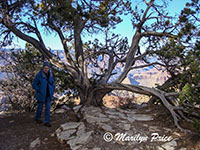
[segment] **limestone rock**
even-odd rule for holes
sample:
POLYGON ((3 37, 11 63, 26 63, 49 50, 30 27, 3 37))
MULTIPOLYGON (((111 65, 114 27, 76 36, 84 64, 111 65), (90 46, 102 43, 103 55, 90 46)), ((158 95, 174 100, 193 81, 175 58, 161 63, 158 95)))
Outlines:
POLYGON ((155 149, 158 150, 165 150, 165 149, 159 146, 155 149))
POLYGON ((136 120, 134 118, 128 117, 127 116, 127 120, 131 123, 132 123, 136 120))
POLYGON ((91 150, 101 150, 101 148, 97 147, 96 147, 91 150))
POLYGON ((85 107, 81 110, 84 112, 92 114, 96 112, 102 112, 101 108, 92 106, 88 106, 90 107, 85 107))
POLYGON ((130 110, 132 111, 128 110, 124 110, 119 108, 116 108, 116 110, 122 113, 129 114, 135 114, 137 112, 134 110, 130 110))
POLYGON ((147 124, 143 124, 144 127, 148 127, 148 125, 147 124))
POLYGON ((55 135, 58 136, 60 135, 61 131, 61 129, 59 128, 55 131, 55 135))
POLYGON ((75 129, 76 128, 82 124, 84 123, 82 122, 68 122, 64 124, 63 124, 59 127, 61 127, 61 131, 62 130, 75 129))
POLYGON ((102 117, 106 118, 107 116, 102 113, 98 112, 97 111, 94 115, 97 117, 102 117))
POLYGON ((82 148, 81 147, 83 146, 79 145, 72 145, 70 146, 72 150, 81 150, 82 148))
POLYGON ((62 144, 66 143, 67 140, 69 140, 71 135, 76 132, 76 129, 72 129, 70 130, 63 131, 58 135, 60 136, 57 136, 58 141, 62 144))
POLYGON ((107 113, 110 117, 111 115, 111 118, 116 118, 125 119, 126 121, 127 118, 125 114, 120 112, 114 111, 106 111, 106 115, 107 113))
POLYGON ((152 121, 153 120, 152 116, 148 115, 139 114, 136 114, 132 115, 128 115, 128 117, 134 119, 138 121, 152 121))
POLYGON ((114 111, 105 111, 106 114, 112 115, 116 115, 116 112, 114 111))
MULTIPOLYGON (((155 125, 156 126, 149 125, 148 122, 143 121, 152 121, 153 117, 148 114, 139 114, 139 111, 133 110, 124 110, 119 108, 115 109, 105 108, 104 107, 100 108, 92 106, 88 107, 82 107, 81 111, 83 115, 81 122, 70 122, 63 124, 58 128, 54 134, 60 143, 67 143, 70 147, 70 149, 75 150, 101 150, 100 146, 95 142, 96 146, 92 149, 93 144, 93 140, 99 139, 99 136, 103 137, 104 132, 116 133, 119 132, 124 132, 131 136, 137 135, 139 131, 136 125, 138 124, 142 126, 144 130, 141 130, 143 134, 147 135, 151 132, 158 132, 162 129, 155 125), (91 129, 95 129, 95 131, 91 131, 91 129), (138 122, 136 123, 133 122, 138 122)), ((149 149, 154 149, 163 150, 165 149, 170 150, 174 150, 178 146, 174 138, 172 141, 165 143, 164 142, 157 145, 151 144, 147 142, 145 144, 147 145, 139 145, 137 141, 132 141, 130 142, 114 140, 110 143, 112 144, 117 143, 121 145, 125 145, 129 148, 137 150, 138 149, 149 149)), ((80 105, 73 108, 75 113, 79 111, 81 107, 80 105)), ((168 128, 163 128, 163 131, 165 131, 165 134, 168 134, 168 128)), ((173 133, 173 131, 169 132, 173 133)))
POLYGON ((153 132, 157 131, 156 132, 161 130, 157 128, 159 127, 155 126, 149 126, 149 132, 153 132))
POLYGON ((77 135, 83 134, 85 131, 85 126, 86 125, 82 124, 78 127, 77 135))
POLYGON ((110 132, 114 132, 114 131, 111 126, 106 124, 102 124, 101 127, 104 131, 110 132))
POLYGON ((57 109, 56 108, 55 113, 65 113, 66 111, 67 110, 60 108, 62 109, 57 109))
POLYGON ((173 135, 179 136, 180 138, 181 135, 179 133, 175 132, 173 132, 173 135))
POLYGON ((87 122, 92 124, 93 123, 99 123, 104 122, 108 122, 111 120, 108 118, 104 118, 91 116, 87 115, 85 119, 86 119, 87 122))
POLYGON ((53 133, 52 132, 51 137, 55 137, 55 133, 53 133))
POLYGON ((90 131, 85 133, 84 133, 75 137, 76 138, 70 139, 71 140, 67 141, 67 145, 68 143, 73 150, 72 146, 73 147, 76 147, 78 145, 82 145, 87 143, 90 137, 93 132, 94 131, 90 131))
POLYGON ((166 143, 160 146, 163 148, 169 150, 175 150, 176 145, 177 147, 177 142, 174 140, 171 141, 166 143))
POLYGON ((40 141, 39 137, 37 138, 33 141, 30 143, 30 147, 31 149, 34 148, 38 145, 40 145, 41 141, 40 141))
POLYGON ((83 105, 78 105, 74 107, 73 108, 74 112, 77 113, 80 109, 82 106, 83 105))
POLYGON ((170 132, 173 131, 169 128, 164 127, 163 129, 166 131, 170 132))
POLYGON ((128 122, 126 121, 128 120, 118 120, 119 123, 123 123, 123 124, 128 122))
POLYGON ((108 118, 116 119, 120 118, 118 116, 114 115, 108 115, 108 118))
POLYGON ((128 130, 126 131, 130 130, 131 126, 130 124, 124 124, 124 130, 128 130))
POLYGON ((67 122, 69 123, 62 124, 56 131, 57 140, 62 144, 66 143, 69 144, 70 148, 74 150, 84 149, 83 148, 84 144, 86 144, 90 138, 93 131, 86 132, 85 130, 86 128, 83 122, 67 122))

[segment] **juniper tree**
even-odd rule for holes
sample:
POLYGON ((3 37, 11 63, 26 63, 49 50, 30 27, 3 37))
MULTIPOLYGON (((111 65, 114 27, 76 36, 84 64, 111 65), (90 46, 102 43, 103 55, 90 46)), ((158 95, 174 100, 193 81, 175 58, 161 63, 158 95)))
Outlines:
MULTIPOLYGON (((167 61, 161 61, 158 59, 151 60, 150 58, 160 58, 159 51, 160 49, 172 54, 172 49, 165 49, 166 45, 171 41, 185 50, 187 48, 184 42, 188 43, 190 41, 189 36, 186 36, 188 28, 184 28, 182 24, 184 22, 170 15, 167 11, 167 1, 158 2, 155 0, 141 0, 143 8, 138 8, 140 5, 134 1, 125 0, 106 0, 102 1, 92 0, 46 0, 42 1, 24 0, 6 0, 0 2, 0 13, 1 37, 3 37, 1 42, 2 46, 9 44, 14 36, 16 36, 30 43, 43 54, 44 57, 49 60, 52 64, 70 74, 72 78, 73 84, 79 93, 81 104, 98 106, 102 105, 102 97, 113 90, 126 90, 159 98, 163 104, 169 111, 173 117, 176 126, 180 129, 182 129, 178 123, 180 118, 184 117, 181 105, 174 105, 173 100, 177 98, 180 94, 174 91, 168 92, 155 88, 151 88, 139 85, 129 85, 121 83, 126 77, 130 70, 152 66, 162 69, 163 68, 167 69, 172 76, 177 73, 173 73, 173 68, 178 68, 178 63, 175 52, 173 62, 167 61), (63 62, 48 50, 42 35, 42 30, 52 34, 57 34, 62 44, 66 59, 66 62, 63 62), (134 30, 128 29, 132 35, 132 40, 129 46, 126 38, 122 38, 117 34, 111 34, 113 28, 122 21, 122 14, 131 16, 132 25, 134 30), (94 36, 98 33, 104 33, 105 37, 104 42, 98 40, 82 42, 83 34, 89 34, 94 36), (116 68, 119 63, 122 67, 122 71, 118 73, 116 68), (136 66, 136 61, 142 61, 145 65, 136 66), (118 74, 117 78, 113 81, 110 80, 114 74, 118 74), (70 49, 70 43, 74 43, 74 49, 70 49), (91 68, 99 70, 98 71, 88 72, 91 68), (144 52, 139 51, 141 47, 144 47, 144 52), (99 62, 100 57, 102 61, 101 66, 99 62)), ((187 20, 187 16, 179 16, 187 20)))

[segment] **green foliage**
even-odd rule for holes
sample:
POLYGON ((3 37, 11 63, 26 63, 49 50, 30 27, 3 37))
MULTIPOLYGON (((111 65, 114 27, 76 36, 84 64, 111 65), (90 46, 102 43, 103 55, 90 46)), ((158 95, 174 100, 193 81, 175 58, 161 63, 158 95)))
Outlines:
POLYGON ((35 74, 41 69, 42 64, 44 60, 44 58, 41 53, 34 48, 31 44, 27 43, 26 42, 25 50, 21 50, 13 51, 11 54, 12 59, 15 63, 14 68, 15 73, 21 78, 24 78, 24 80, 28 80, 28 81, 32 82, 35 74))
POLYGON ((25 50, 16 50, 10 51, 5 55, 9 58, 10 62, 6 63, 4 67, 4 71, 9 74, 7 80, 1 80, 1 84, 2 84, 4 88, 2 90, 5 96, 8 97, 8 101, 11 106, 10 109, 14 111, 22 111, 20 112, 28 111, 32 111, 34 110, 36 105, 36 101, 34 100, 34 96, 35 94, 33 89, 32 88, 32 82, 36 73, 42 68, 40 68, 44 59, 40 53, 34 48, 29 44, 27 42, 25 50))
MULTIPOLYGON (((3 91, 5 95, 10 97, 10 101, 11 107, 12 110, 23 111, 33 111, 35 108, 36 100, 34 99, 35 93, 35 92, 32 88, 32 83, 35 76, 40 70, 43 64, 44 60, 44 58, 40 52, 31 45, 32 44, 27 43, 26 46, 25 50, 18 50, 12 51, 9 55, 10 58, 11 56, 12 63, 10 64, 11 63, 6 64, 6 71, 13 74, 10 78, 10 79, 3 82, 4 86, 4 90, 3 91)), ((64 71, 52 66, 52 70, 55 81, 56 89, 55 93, 59 95, 60 94, 67 91, 68 95, 69 96, 74 95, 78 94, 77 93, 74 86, 73 81, 70 75, 64 71)), ((62 103, 62 100, 58 102, 62 103)))
POLYGON ((73 108, 75 105, 74 101, 69 100, 68 105, 70 108, 73 108))
POLYGON ((199 37, 199 22, 198 17, 200 9, 199 10, 200 4, 198 0, 191 0, 191 2, 186 4, 185 8, 181 11, 181 13, 179 17, 179 21, 181 29, 179 33, 179 37, 180 37, 184 38, 185 42, 189 43, 190 42, 194 42, 195 39, 198 35, 199 37))
POLYGON ((167 70, 170 72, 171 76, 163 85, 158 87, 159 88, 167 92, 180 92, 180 94, 178 98, 180 104, 185 110, 187 112, 192 116, 198 116, 191 119, 195 120, 193 121, 195 128, 200 125, 197 118, 199 117, 198 114, 200 114, 200 73, 199 75, 200 69, 200 42, 198 41, 197 41, 194 47, 186 48, 182 46, 180 46, 176 43, 170 43, 163 47, 161 51, 157 53, 159 55, 163 62, 165 62, 167 66, 167 70), (172 66, 168 65, 171 64, 172 66))
POLYGON ((155 52, 159 58, 159 60, 163 62, 166 66, 167 71, 169 72, 171 76, 162 86, 157 87, 167 92, 180 92, 178 99, 180 104, 189 115, 193 121, 193 124, 196 129, 200 127, 199 121, 200 113, 200 73, 200 55, 199 26, 200 20, 199 22, 198 16, 200 11, 199 7, 200 5, 199 1, 192 0, 191 3, 187 3, 185 7, 180 14, 178 23, 179 25, 180 31, 177 38, 170 38, 168 42, 163 46, 161 50, 155 52))
POLYGON ((193 125, 196 131, 200 131, 200 125, 199 120, 195 119, 193 119, 193 125))
POLYGON ((90 2, 85 1, 69 0, 47 0, 40 3, 35 2, 32 6, 34 11, 32 12, 35 14, 39 17, 42 18, 47 18, 47 23, 45 20, 42 24, 43 26, 52 28, 51 27, 52 23, 53 24, 63 29, 64 28, 72 28, 78 25, 80 19, 86 19, 90 20, 90 21, 86 30, 91 30, 95 24, 100 26, 103 27, 114 26, 122 21, 122 19, 117 15, 123 13, 122 8, 119 4, 122 3, 118 0, 114 0, 110 1, 110 0, 96 2, 90 1, 90 2))
POLYGON ((193 97, 191 95, 192 89, 191 85, 188 83, 187 82, 183 88, 182 87, 182 92, 180 96, 179 97, 182 103, 184 102, 186 96, 189 100, 190 99, 193 97))

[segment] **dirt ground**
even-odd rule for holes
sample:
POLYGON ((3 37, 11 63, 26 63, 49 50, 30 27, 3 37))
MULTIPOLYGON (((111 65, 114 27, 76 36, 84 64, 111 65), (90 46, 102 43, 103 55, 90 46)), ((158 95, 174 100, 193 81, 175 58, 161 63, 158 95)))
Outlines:
POLYGON ((34 113, 23 113, 19 114, 12 114, 0 115, 0 150, 28 150, 30 146, 30 143, 39 137, 40 141, 41 139, 41 144, 34 149, 41 150, 64 150, 69 149, 66 145, 62 145, 58 143, 55 137, 51 137, 51 134, 55 132, 55 131, 60 125, 61 124, 70 121, 76 121, 76 118, 72 115, 68 114, 70 113, 51 114, 51 121, 52 127, 47 127, 42 124, 36 124, 34 120, 34 113))
MULTIPOLYGON (((30 143, 39 137, 41 144, 34 149, 37 150, 69 150, 69 146, 65 144, 66 145, 61 145, 56 139, 56 138, 51 136, 60 125, 60 124, 72 121, 77 121, 76 117, 72 111, 65 113, 51 113, 51 121, 52 127, 46 127, 41 124, 36 124, 34 121, 34 113, 29 113, 11 114, 9 113, 4 115, 0 115, 0 150, 26 150, 30 149, 30 143)), ((154 116, 154 121, 150 122, 149 121, 149 125, 156 125, 162 127, 167 127, 173 130, 178 132, 178 129, 176 129, 170 116, 163 110, 160 108, 156 107, 151 109, 148 113, 154 116)), ((181 134, 183 135, 178 141, 178 147, 183 147, 190 148, 194 148, 194 150, 198 150, 195 148, 199 148, 200 142, 200 135, 196 133, 194 134, 181 134)), ((145 113, 144 109, 139 109, 140 113, 145 113)), ((99 146, 104 144, 102 143, 98 143, 99 146)), ((136 123, 137 126, 137 122, 136 123)))

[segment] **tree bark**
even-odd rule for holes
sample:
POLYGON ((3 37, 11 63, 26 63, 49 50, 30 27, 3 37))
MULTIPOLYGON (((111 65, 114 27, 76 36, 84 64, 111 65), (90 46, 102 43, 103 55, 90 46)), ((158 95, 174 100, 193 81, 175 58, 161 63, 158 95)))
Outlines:
POLYGON ((112 91, 111 89, 100 88, 98 87, 92 86, 89 88, 85 88, 79 89, 80 99, 80 104, 88 106, 90 105, 97 106, 103 106, 103 97, 108 93, 112 91))

